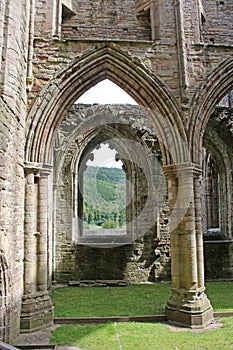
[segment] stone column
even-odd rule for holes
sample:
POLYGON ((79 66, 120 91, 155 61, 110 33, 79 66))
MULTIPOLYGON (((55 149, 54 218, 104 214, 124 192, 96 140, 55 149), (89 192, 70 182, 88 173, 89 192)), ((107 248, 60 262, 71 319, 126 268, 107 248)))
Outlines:
POLYGON ((25 169, 26 182, 25 185, 25 221, 24 225, 25 229, 24 238, 24 245, 25 249, 24 254, 24 295, 29 295, 35 293, 37 288, 37 254, 36 250, 37 240, 36 210, 35 205, 36 196, 35 185, 35 169, 29 167, 25 169))
POLYGON ((204 257, 203 238, 202 223, 201 202, 201 181, 200 176, 201 178, 202 171, 197 168, 195 171, 194 176, 195 176, 194 181, 194 197, 195 211, 196 229, 197 251, 197 257, 198 279, 198 287, 202 293, 205 291, 204 270, 204 257))
POLYGON ((43 292, 47 290, 48 272, 48 177, 50 173, 50 169, 45 169, 43 168, 40 172, 38 194, 38 233, 39 231, 38 238, 38 290, 43 292))
POLYGON ((22 299, 21 318, 20 326, 22 332, 31 332, 42 328, 52 324, 53 318, 53 307, 47 290, 48 272, 47 231, 47 209, 48 205, 47 201, 48 185, 48 167, 44 168, 41 164, 33 163, 27 163, 25 166, 25 174, 26 178, 25 189, 25 238, 24 242, 25 246, 24 269, 24 294, 22 299), (35 175, 37 180, 35 182, 35 175))
POLYGON ((171 237, 172 289, 172 295, 167 304, 166 310, 167 318, 169 322, 193 328, 202 328, 208 325, 213 319, 213 311, 209 301, 204 292, 204 281, 203 276, 204 272, 203 259, 203 251, 200 218, 195 215, 199 215, 200 207, 200 200, 199 188, 195 179, 196 173, 196 167, 192 164, 188 163, 164 167, 165 173, 168 178, 169 190, 169 196, 171 237))

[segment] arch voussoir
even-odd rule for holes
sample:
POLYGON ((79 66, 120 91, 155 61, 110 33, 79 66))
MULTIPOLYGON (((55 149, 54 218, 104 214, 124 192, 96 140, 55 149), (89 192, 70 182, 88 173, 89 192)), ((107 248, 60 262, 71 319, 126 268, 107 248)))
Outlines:
POLYGON ((31 110, 28 119, 28 129, 26 151, 26 161, 30 161, 44 163, 50 163, 52 144, 54 140, 55 131, 59 125, 63 117, 66 110, 87 90, 103 79, 108 78, 117 84, 133 97, 138 103, 147 109, 156 130, 165 154, 165 163, 176 162, 185 162, 189 159, 186 134, 182 124, 182 112, 175 98, 165 87, 164 83, 156 77, 137 59, 131 56, 126 52, 119 49, 116 45, 105 44, 99 46, 96 50, 87 52, 81 57, 59 72, 49 84, 42 91, 31 110))

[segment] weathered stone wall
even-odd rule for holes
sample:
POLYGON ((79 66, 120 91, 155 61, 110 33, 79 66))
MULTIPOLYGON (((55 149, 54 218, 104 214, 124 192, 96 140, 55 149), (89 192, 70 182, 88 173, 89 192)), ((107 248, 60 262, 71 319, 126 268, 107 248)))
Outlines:
POLYGON ((134 283, 167 281, 171 281, 170 254, 170 240, 158 242, 155 234, 147 233, 142 239, 137 241, 132 245, 125 245, 109 249, 99 248, 93 248, 86 245, 78 245, 70 243, 64 243, 62 247, 54 277, 56 282, 64 283, 69 281, 102 280, 123 280, 129 283, 134 283))
MULTIPOLYGON (((23 269, 24 247, 23 223, 24 203, 24 155, 25 135, 33 138, 40 130, 48 128, 52 132, 45 135, 53 138, 59 127, 59 121, 51 113, 47 118, 55 123, 49 124, 40 119, 55 94, 59 94, 60 81, 56 74, 63 71, 83 54, 87 55, 105 43, 115 45, 114 55, 120 52, 129 52, 132 62, 137 62, 148 67, 147 74, 154 82, 158 78, 166 96, 174 96, 173 113, 177 108, 177 114, 182 115, 184 133, 188 137, 192 134, 188 148, 198 160, 201 151, 194 143, 203 136, 206 124, 201 117, 214 110, 214 106, 232 87, 231 77, 232 69, 231 61, 233 40, 232 7, 231 1, 198 0, 176 1, 170 0, 156 2, 155 22, 157 27, 153 28, 148 11, 136 13, 137 1, 128 0, 74 1, 42 0, 38 1, 20 0, 0 0, 0 149, 1 223, 0 232, 1 266, 0 271, 1 285, 7 281, 7 287, 0 290, 4 297, 1 310, 3 315, 8 315, 0 328, 0 336, 5 340, 14 336, 19 330, 20 301, 23 291, 23 269), (215 68, 215 74, 204 87, 205 94, 198 95, 203 83, 215 68), (55 82, 50 91, 42 92, 50 81, 55 82), (27 109, 33 122, 25 123, 27 109), (38 111, 31 109, 35 101, 41 106, 38 111), (208 95, 210 89, 214 89, 212 95, 208 95), (157 36, 151 40, 154 34, 154 28, 157 36), (228 58, 230 63, 223 64, 228 58), (194 118, 197 112, 200 118, 194 118), (230 69, 229 74, 223 69, 230 69), (30 134, 28 127, 33 127, 30 134), (205 107, 200 111, 203 102, 205 107), (192 133, 195 128, 196 134, 192 133)), ((169 268, 159 272, 161 267, 169 263, 169 238, 160 239, 160 249, 152 236, 146 238, 126 253, 119 249, 115 256, 127 255, 125 261, 129 269, 128 278, 132 280, 140 270, 141 278, 156 280, 162 276, 169 275, 169 268)), ((64 207, 59 217, 61 241, 58 238, 57 255, 60 264, 70 259, 70 270, 76 273, 77 259, 83 254, 76 254, 77 247, 73 245, 69 229, 72 225, 65 213, 69 208, 64 207)), ((55 187, 59 192, 58 198, 61 202, 67 196, 64 176, 55 187)), ((72 96, 66 95, 71 105, 79 95, 80 89, 75 96, 72 79, 64 80, 67 90, 72 89, 72 96)), ((82 93, 105 76, 103 75, 82 83, 82 93)), ((50 260, 48 276, 51 272, 52 238, 50 234, 49 241, 49 252, 43 247, 43 258, 48 255, 50 260)), ((130 85, 136 95, 139 90, 150 92, 150 87, 140 86, 130 85)), ((232 138, 222 139, 227 145, 228 151, 232 149, 232 138)), ((186 281, 187 291, 194 281, 188 276, 186 281)), ((228 188, 231 195, 230 201, 233 209, 232 182, 228 188)), ((103 73, 110 72, 114 77, 113 66, 109 66, 103 73)), ((121 87, 127 86, 130 94, 131 90, 122 76, 121 87)), ((150 98, 146 104, 147 95, 141 97, 145 105, 150 106, 150 98)), ((52 219, 48 231, 42 233, 44 237, 51 233, 52 219)), ((40 155, 44 152, 36 145, 34 150, 40 155)), ((60 109, 64 102, 61 95, 58 99, 60 109)), ((221 266, 231 265, 231 261, 224 260, 221 266)), ((115 271, 117 276, 121 276, 123 269, 115 271)), ((102 256, 99 256, 99 266, 103 266, 102 256)), ((117 74, 123 70, 124 62, 122 62, 117 74)), ((158 107, 161 102, 159 93, 157 92, 158 107)), ((45 290, 47 279, 42 276, 45 290)), ((232 220, 232 208, 227 221, 232 220)), ((67 75, 72 74, 72 65, 69 72, 65 71, 67 75)), ((84 265, 87 275, 91 271, 84 265)), ((221 273, 228 273, 224 266, 221 273)), ((228 228, 228 235, 232 234, 232 229, 228 228)), ((184 259, 181 251, 178 259, 184 259)), ((164 96, 161 104, 165 109, 164 96)), ((52 206, 48 217, 51 219, 52 206)), ((172 119, 176 126, 180 123, 172 119)), ((170 116, 169 107, 166 114, 170 116)), ((228 251, 232 255, 229 244, 228 251)))
POLYGON ((124 0, 117 1, 95 0, 93 1, 76 1, 73 5, 73 10, 75 14, 69 18, 64 18, 62 25, 62 38, 69 38, 73 37, 82 38, 110 39, 130 40, 134 40, 138 41, 142 40, 146 40, 150 41, 151 39, 149 18, 136 18, 135 5, 133 0, 126 1, 124 0))
POLYGON ((23 148, 24 143, 22 126, 18 121, 16 117, 3 101, 0 98, 0 138, 1 142, 0 157, 0 189, 1 193, 0 212, 0 248, 2 252, 6 266, 1 266, 3 276, 3 280, 7 280, 7 287, 1 297, 2 301, 1 305, 4 323, 0 325, 0 333, 1 339, 7 340, 19 332, 19 319, 21 307, 21 301, 23 290, 23 263, 24 241, 23 234, 24 184, 23 155, 23 148))
MULTIPOLYGON (((225 59, 231 56, 231 49, 230 45, 233 39, 232 31, 229 30, 231 5, 225 1, 224 5, 214 2, 210 5, 204 4, 206 22, 202 29, 199 10, 193 5, 193 1, 185 1, 183 8, 175 7, 171 0, 159 5, 157 13, 159 25, 159 38, 153 42, 148 34, 148 18, 137 16, 135 2, 122 0, 109 2, 103 1, 75 1, 72 6, 73 16, 63 17, 63 23, 59 26, 59 20, 55 21, 56 9, 53 15, 49 12, 53 6, 48 2, 44 1, 37 4, 35 23, 34 72, 35 81, 30 96, 32 100, 49 79, 53 78, 56 72, 84 52, 95 47, 97 43, 109 41, 114 42, 122 49, 139 58, 146 65, 151 68, 155 75, 161 78, 174 93, 177 98, 181 98, 183 93, 188 99, 210 71, 225 59), (218 45, 212 45, 213 31, 218 45), (52 38, 53 33, 57 33, 56 37, 52 38), (178 41, 178 48, 174 45, 178 41)), ((57 15, 62 22, 61 11, 57 15)))
POLYGON ((19 1, 21 0, 11 1, 1 1, 0 34, 0 39, 2 43, 1 47, 0 70, 0 77, 1 89, 0 89, 2 96, 12 110, 16 112, 19 119, 25 115, 26 93, 27 64, 29 24, 29 20, 30 0, 19 1))
POLYGON ((24 132, 26 112, 26 89, 29 19, 29 0, 0 1, 0 113, 0 189, 1 193, 0 208, 0 225, 1 275, 0 288, 1 292, 0 329, 0 340, 10 340, 19 332, 20 320, 21 303, 23 291, 23 268, 24 246, 23 226, 24 220, 24 152, 25 136, 24 132))
POLYGON ((205 262, 205 272, 206 280, 233 280, 233 240, 213 240, 204 242, 205 262))
POLYGON ((217 44, 224 45, 233 45, 233 38, 232 33, 233 29, 232 18, 232 3, 229 1, 217 1, 211 0, 213 1, 204 1, 205 5, 204 7, 206 16, 205 21, 203 27, 203 40, 206 42, 211 42, 217 44))

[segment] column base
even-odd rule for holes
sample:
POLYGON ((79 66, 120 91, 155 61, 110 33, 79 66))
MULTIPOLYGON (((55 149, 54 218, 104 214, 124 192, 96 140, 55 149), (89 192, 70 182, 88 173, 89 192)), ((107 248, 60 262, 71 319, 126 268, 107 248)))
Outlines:
POLYGON ((199 329, 207 327, 214 319, 212 306, 204 292, 201 295, 191 300, 184 299, 177 295, 171 297, 167 304, 166 309, 166 314, 168 322, 177 325, 190 328, 199 329))
POLYGON ((20 332, 27 333, 35 331, 44 328, 53 324, 53 315, 54 317, 53 306, 50 297, 47 293, 37 293, 34 295, 27 295, 23 296, 22 307, 21 311, 20 324, 20 332))

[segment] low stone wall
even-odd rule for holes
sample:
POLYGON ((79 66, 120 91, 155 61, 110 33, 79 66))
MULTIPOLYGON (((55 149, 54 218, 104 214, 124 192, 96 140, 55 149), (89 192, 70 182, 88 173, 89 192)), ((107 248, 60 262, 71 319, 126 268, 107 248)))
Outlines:
POLYGON ((206 280, 233 280, 233 240, 209 240, 204 242, 204 246, 205 268, 205 272, 206 280))
POLYGON ((138 240, 133 244, 128 244, 112 248, 105 248, 91 247, 86 245, 74 244, 68 244, 62 249, 61 254, 54 277, 57 283, 66 283, 74 280, 78 281, 89 280, 118 280, 125 281, 129 283, 135 283, 165 281, 171 281, 170 242, 169 237, 163 237, 159 240, 156 239, 154 233, 148 232, 144 237, 138 240))

